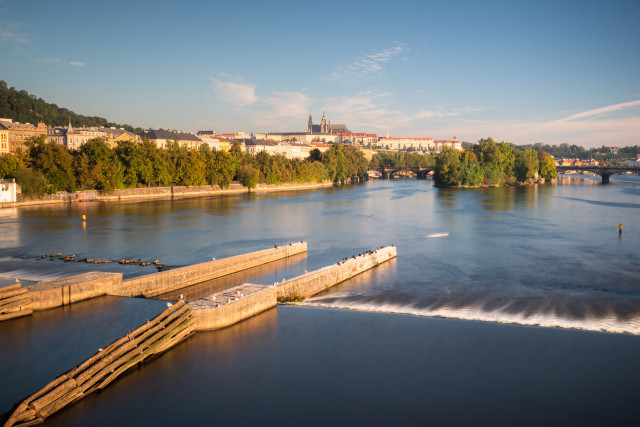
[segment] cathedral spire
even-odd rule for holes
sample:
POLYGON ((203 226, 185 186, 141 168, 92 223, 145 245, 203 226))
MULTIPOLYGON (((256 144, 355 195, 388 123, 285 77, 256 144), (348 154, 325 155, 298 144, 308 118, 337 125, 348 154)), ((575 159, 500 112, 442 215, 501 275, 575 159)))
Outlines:
POLYGON ((71 123, 71 119, 69 117, 69 122, 68 129, 67 133, 71 133, 73 131, 71 123))

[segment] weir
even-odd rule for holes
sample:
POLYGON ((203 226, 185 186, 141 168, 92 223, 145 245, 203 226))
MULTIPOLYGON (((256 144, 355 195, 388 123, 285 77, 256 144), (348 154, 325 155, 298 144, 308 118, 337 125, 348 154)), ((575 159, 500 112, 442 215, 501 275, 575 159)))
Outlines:
POLYGON ((196 284, 306 252, 308 247, 306 242, 277 245, 272 248, 155 273, 124 280, 121 273, 91 272, 54 280, 42 281, 24 288, 15 285, 7 288, 0 288, 0 321, 30 314, 34 311, 60 307, 88 299, 106 295, 134 297, 144 296, 148 298, 187 287, 196 284))
MULTIPOLYGON (((183 299, 174 304, 168 303, 169 308, 159 315, 103 349, 87 360, 56 379, 17 405, 3 427, 24 426, 42 423, 47 417, 93 392, 104 388, 129 369, 173 347, 196 331, 216 329, 228 326, 276 306, 279 299, 311 296, 370 269, 397 256, 396 247, 380 248, 317 270, 272 285, 242 284, 186 304, 183 299)), ((64 292, 65 286, 56 288, 61 295, 61 300, 71 302, 79 292, 72 292, 70 283, 64 292)), ((112 280, 114 275, 96 277, 92 289, 101 288, 101 279, 112 280)), ((252 253, 246 261, 265 259, 265 254, 252 253)), ((180 284, 182 275, 178 275, 161 283, 180 284)), ((306 243, 301 242, 297 248, 292 244, 290 250, 306 250, 306 243)), ((87 282, 78 282, 75 291, 81 284, 87 282)), ((286 248, 279 253, 288 253, 286 248)))
POLYGON ((307 298, 355 276, 397 256, 396 248, 392 246, 378 249, 296 277, 271 285, 243 284, 189 303, 196 319, 196 330, 206 330, 223 328, 276 306, 279 299, 307 298))

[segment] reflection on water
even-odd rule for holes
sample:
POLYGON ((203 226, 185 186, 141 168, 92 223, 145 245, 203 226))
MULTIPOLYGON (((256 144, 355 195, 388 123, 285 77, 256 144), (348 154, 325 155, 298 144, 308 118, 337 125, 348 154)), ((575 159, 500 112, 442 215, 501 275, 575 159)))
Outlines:
POLYGON ((176 425, 215 425, 232 426, 261 425, 305 426, 476 425, 511 426, 525 420, 532 425, 636 425, 638 420, 637 403, 640 372, 636 367, 640 344, 636 337, 607 334, 594 334, 534 328, 509 327, 483 323, 292 307, 280 307, 223 330, 199 333, 160 358, 125 376, 100 393, 92 395, 46 421, 49 426, 176 425))
POLYGON ((165 302, 144 300, 135 298, 101 297, 60 308, 38 312, 30 316, 0 323, 0 376, 4 385, 0 388, 0 413, 9 410, 14 403, 38 390, 61 374, 79 364, 98 351, 136 327, 159 314, 166 306, 165 302))

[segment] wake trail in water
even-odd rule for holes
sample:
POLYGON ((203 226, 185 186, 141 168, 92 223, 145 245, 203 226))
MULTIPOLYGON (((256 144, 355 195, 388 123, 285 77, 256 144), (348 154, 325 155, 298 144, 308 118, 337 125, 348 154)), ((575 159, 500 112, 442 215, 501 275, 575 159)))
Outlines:
POLYGON ((463 301, 457 298, 448 300, 444 299, 427 303, 421 301, 408 303, 379 297, 366 297, 344 294, 333 294, 309 299, 299 305, 325 308, 342 309, 371 312, 414 315, 425 317, 438 317, 464 320, 554 328, 575 329, 602 332, 640 335, 640 308, 636 305, 620 306, 607 302, 588 304, 571 304, 564 301, 550 300, 532 302, 525 299, 514 298, 508 301, 488 300, 475 300, 463 301))

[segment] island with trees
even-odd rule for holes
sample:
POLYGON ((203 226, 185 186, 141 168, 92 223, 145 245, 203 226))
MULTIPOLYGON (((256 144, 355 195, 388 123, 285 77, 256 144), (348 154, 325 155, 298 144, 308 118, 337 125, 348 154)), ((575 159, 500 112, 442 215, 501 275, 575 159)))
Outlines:
POLYGON ((435 155, 434 180, 436 185, 443 186, 472 187, 539 183, 557 178, 557 173, 554 161, 550 154, 544 151, 536 151, 530 148, 518 149, 505 142, 496 143, 492 138, 482 139, 476 144, 462 152, 446 147, 439 153, 435 155))

